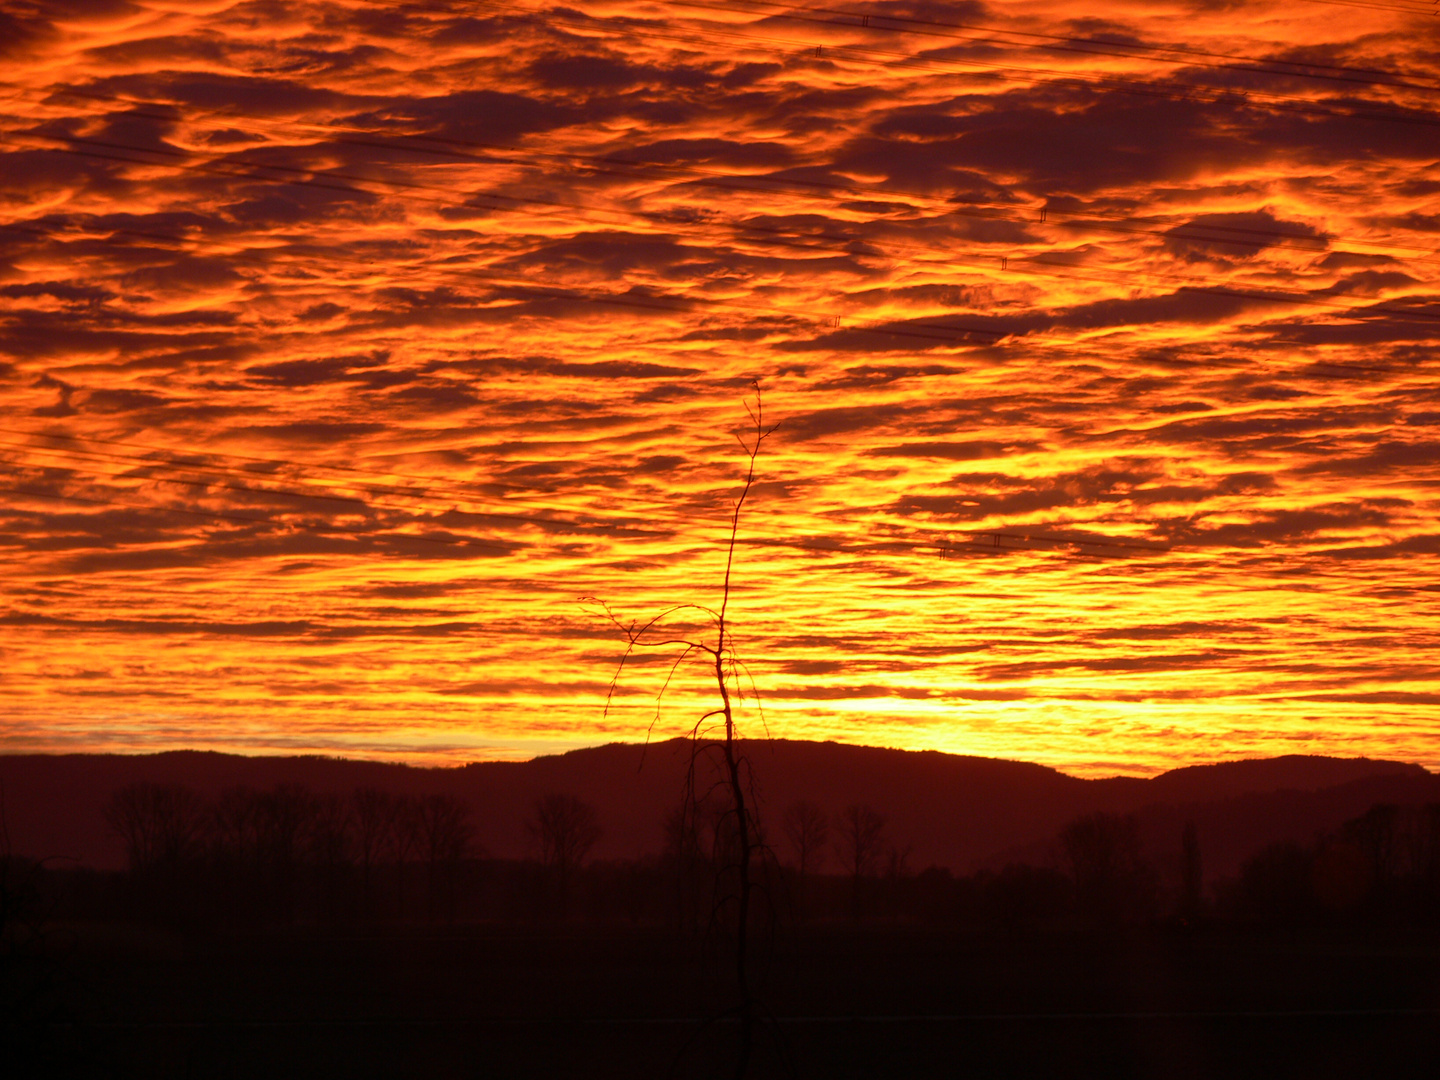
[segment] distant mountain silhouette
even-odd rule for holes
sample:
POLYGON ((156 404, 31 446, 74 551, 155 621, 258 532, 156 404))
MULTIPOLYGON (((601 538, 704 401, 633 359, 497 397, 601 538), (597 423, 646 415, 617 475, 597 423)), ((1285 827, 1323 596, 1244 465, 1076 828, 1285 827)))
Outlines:
MULTIPOLYGON (((1074 817, 1098 811, 1138 813, 1146 846, 1161 865, 1178 856, 1180 831, 1187 820, 1197 823, 1207 878, 1234 873, 1247 854, 1277 839, 1309 840, 1380 801, 1415 803, 1440 801, 1440 778, 1413 764, 1377 760, 1292 756, 1181 768, 1150 778, 1079 779, 1032 763, 838 744, 777 740, 745 743, 753 764, 757 797, 772 846, 789 858, 779 822, 787 806, 803 798, 834 814, 853 803, 866 803, 887 817, 886 834, 914 870, 937 864, 961 872, 1018 858, 1036 862, 1055 858, 1054 837, 1074 817)), ((691 744, 679 739, 650 745, 614 744, 521 762, 489 762, 444 770, 317 757, 249 757, 190 751, 145 755, 0 755, 6 822, 14 854, 71 859, 96 868, 119 868, 125 859, 121 844, 104 826, 103 807, 113 791, 135 781, 182 783, 209 797, 236 785, 267 789, 278 783, 300 783, 317 792, 348 793, 362 785, 407 793, 449 792, 471 805, 477 838, 493 857, 522 857, 530 853, 525 823, 537 798, 552 792, 571 794, 595 806, 604 833, 591 858, 633 858, 661 850, 663 816, 679 804, 691 744)))

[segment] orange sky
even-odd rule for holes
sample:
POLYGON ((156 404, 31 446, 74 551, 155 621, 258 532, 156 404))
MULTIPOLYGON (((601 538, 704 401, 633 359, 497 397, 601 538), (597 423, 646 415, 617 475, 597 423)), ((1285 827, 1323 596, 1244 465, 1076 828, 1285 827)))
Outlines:
MULTIPOLYGON (((717 603, 728 508, 738 489, 747 387, 758 378, 775 431, 742 523, 731 616, 765 716, 746 703, 744 731, 1028 759, 1089 776, 1294 751, 1439 763, 1440 378, 1432 347, 1440 331, 1440 21, 1419 1, 882 3, 825 7, 723 2, 217 3, 24 3, 0 16, 0 502, 2 750, 315 752, 438 763, 520 756, 645 735, 667 664, 659 652, 625 673, 608 716, 601 713, 623 642, 587 595, 631 620, 678 602, 717 603)), ((672 684, 654 730, 677 735, 710 705, 698 667, 672 684)))

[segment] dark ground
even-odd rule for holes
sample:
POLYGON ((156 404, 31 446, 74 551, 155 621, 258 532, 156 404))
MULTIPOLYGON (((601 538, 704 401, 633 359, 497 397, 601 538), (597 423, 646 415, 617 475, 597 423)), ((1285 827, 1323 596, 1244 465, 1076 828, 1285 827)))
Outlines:
MULTIPOLYGON (((42 953, 9 962, 2 1073, 51 1077, 692 1077, 732 1075, 738 1024, 723 1012, 733 1001, 730 966, 689 939, 659 929, 469 927, 190 935, 141 927, 52 926, 42 953)), ((841 925, 788 932, 760 968, 763 1001, 772 1018, 760 1033, 752 1076, 822 1078, 906 1076, 1061 1077, 1432 1077, 1440 1060, 1440 935, 1433 930, 1138 930, 1121 933, 1038 932, 1014 941, 971 932, 841 925)))

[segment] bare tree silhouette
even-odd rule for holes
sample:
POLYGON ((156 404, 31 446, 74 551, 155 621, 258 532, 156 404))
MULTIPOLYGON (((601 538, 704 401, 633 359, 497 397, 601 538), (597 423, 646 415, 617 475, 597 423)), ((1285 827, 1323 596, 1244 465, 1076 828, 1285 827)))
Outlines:
POLYGON ((1189 924, 1200 917, 1202 902, 1203 874, 1201 852, 1196 824, 1193 820, 1187 820, 1182 829, 1181 894, 1179 912, 1182 919, 1189 924))
POLYGON ((860 912, 862 880, 875 872, 878 861, 885 847, 884 834, 885 817, 866 804, 851 804, 842 811, 837 827, 837 846, 841 861, 852 881, 852 911, 857 917, 860 912))
POLYGON ((1111 926, 1135 920, 1143 915, 1153 897, 1150 870, 1142 858, 1138 818, 1133 814, 1125 815, 1097 812, 1075 819, 1063 830, 1060 838, 1073 872, 1077 906, 1084 917, 1101 926, 1111 926))
POLYGON ((693 603, 674 604, 645 622, 622 622, 607 604, 593 597, 584 602, 596 604, 626 638, 626 648, 617 666, 606 704, 607 715, 627 661, 642 649, 671 649, 676 655, 657 697, 654 724, 659 718, 665 692, 681 666, 693 660, 703 664, 713 678, 718 706, 702 714, 689 730, 692 748, 678 832, 686 833, 685 817, 699 812, 696 784, 698 758, 712 750, 718 751, 719 783, 725 802, 717 828, 717 850, 722 836, 726 838, 728 873, 718 874, 715 914, 727 913, 732 920, 740 1034, 736 1076, 746 1075, 753 1047, 756 1007, 749 966, 750 935, 756 885, 755 870, 762 843, 753 798, 753 785, 748 758, 742 752, 734 714, 735 705, 744 699, 741 677, 749 678, 748 670, 734 652, 728 615, 741 513, 755 482, 756 462, 762 445, 776 428, 765 426, 759 382, 754 383, 754 403, 744 403, 751 424, 746 434, 734 434, 746 458, 746 474, 732 509, 719 607, 693 603), (733 877, 733 891, 724 882, 733 877))
POLYGON ((802 880, 810 870, 816 869, 823 858, 824 849, 829 837, 829 818, 819 806, 809 801, 802 800, 788 806, 783 821, 783 827, 796 859, 796 867, 802 880))
POLYGON ((183 785, 140 782, 124 786, 113 793, 104 810, 105 821, 125 844, 131 869, 142 873, 158 866, 177 864, 197 854, 205 822, 205 806, 198 794, 183 785))
POLYGON ((353 910, 353 893, 351 887, 352 858, 354 850, 354 821, 349 800, 337 794, 327 793, 317 797, 309 838, 310 857, 320 871, 324 915, 332 921, 353 910))
POLYGON ((789 805, 783 819, 783 828, 795 857, 797 874, 795 903, 801 918, 806 914, 808 876, 821 862, 829 836, 829 819, 823 810, 813 802, 802 800, 789 805))
POLYGON ((381 863, 393 843, 392 832, 395 827, 399 802, 390 793, 371 787, 358 788, 352 793, 350 801, 354 846, 361 873, 361 908, 368 914, 373 906, 372 880, 375 868, 381 863))
POLYGON ((475 832, 468 819, 469 809, 463 801, 447 794, 431 794, 421 797, 412 804, 419 847, 427 865, 428 909, 431 918, 435 917, 443 889, 447 910, 453 915, 454 879, 459 862, 471 851, 475 832))
POLYGON ((279 917, 286 922, 295 920, 298 895, 300 865, 307 854, 314 822, 318 812, 318 800, 306 786, 294 783, 280 783, 256 796, 257 839, 263 871, 268 875, 267 886, 279 917))
POLYGON ((558 912, 561 917, 567 914, 571 873, 580 866, 590 849, 602 834, 594 807, 571 795, 553 793, 537 799, 533 814, 526 824, 527 831, 540 848, 542 862, 555 876, 558 912))

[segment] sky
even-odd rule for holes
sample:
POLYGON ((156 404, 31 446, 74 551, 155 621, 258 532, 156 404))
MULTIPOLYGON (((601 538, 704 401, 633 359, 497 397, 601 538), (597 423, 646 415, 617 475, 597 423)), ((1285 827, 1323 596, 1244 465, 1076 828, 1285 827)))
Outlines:
POLYGON ((744 736, 850 742, 1037 761, 1078 775, 1148 775, 1173 766, 1283 753, 1389 757, 1440 767, 1440 21, 1420 0, 1110 0, 836 5, 576 0, 371 2, 11 2, 0 15, 0 751, 313 753, 446 765, 712 730, 715 678, 672 640, 714 641, 714 624, 693 606, 657 622, 620 670, 627 628, 679 606, 720 602, 754 410, 766 432, 738 521, 727 620, 744 736))

